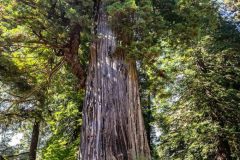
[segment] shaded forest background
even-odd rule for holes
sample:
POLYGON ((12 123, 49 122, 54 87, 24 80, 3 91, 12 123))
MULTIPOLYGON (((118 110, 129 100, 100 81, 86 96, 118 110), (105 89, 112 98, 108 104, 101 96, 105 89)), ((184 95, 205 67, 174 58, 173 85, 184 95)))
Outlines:
MULTIPOLYGON (((240 158, 240 64, 239 1, 179 0, 129 0, 121 1, 105 0, 108 5, 106 9, 110 20, 111 27, 120 34, 117 38, 123 41, 117 47, 125 52, 128 59, 136 62, 140 87, 141 101, 147 135, 149 142, 153 159, 174 160, 192 160, 215 159, 222 156, 227 160, 240 158)), ((9 159, 28 159, 31 149, 37 145, 37 158, 45 160, 70 160, 77 159, 79 149, 82 119, 82 110, 85 93, 85 82, 91 47, 91 43, 96 37, 91 34, 95 31, 94 16, 94 1, 68 0, 0 0, 0 156, 9 159), (74 43, 71 38, 73 34, 78 34, 81 40, 78 46, 76 55, 70 57, 67 53, 74 43), (13 143, 13 138, 21 138, 20 143, 13 143), (75 66, 81 66, 81 71, 75 66), (82 29, 77 33, 76 28, 82 29)))

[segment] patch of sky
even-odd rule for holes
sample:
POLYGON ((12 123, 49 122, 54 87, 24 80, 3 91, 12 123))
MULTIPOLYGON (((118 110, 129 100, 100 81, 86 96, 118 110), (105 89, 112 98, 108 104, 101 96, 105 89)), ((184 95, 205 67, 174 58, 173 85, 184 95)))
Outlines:
POLYGON ((216 4, 218 7, 218 11, 220 15, 225 21, 229 22, 234 25, 235 25, 237 30, 240 32, 240 20, 235 18, 239 14, 239 10, 235 7, 231 7, 224 3, 224 0, 213 0, 214 4, 216 4))

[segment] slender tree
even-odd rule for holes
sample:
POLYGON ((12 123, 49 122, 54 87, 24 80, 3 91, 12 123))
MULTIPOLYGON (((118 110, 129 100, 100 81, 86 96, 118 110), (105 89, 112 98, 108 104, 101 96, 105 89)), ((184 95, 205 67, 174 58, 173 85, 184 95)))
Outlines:
POLYGON ((12 123, 22 122, 31 119, 35 119, 35 121, 32 126, 32 128, 31 143, 29 149, 29 159, 31 160, 35 160, 37 151, 39 135, 40 131, 41 112, 43 111, 44 101, 44 94, 42 90, 36 90, 34 91, 35 86, 33 84, 29 84, 28 81, 33 80, 33 78, 26 74, 22 73, 22 72, 12 61, 3 56, 0 57, 2 67, 0 72, 2 76, 1 78, 1 82, 5 85, 10 86, 12 97, 13 98, 8 99, 4 99, 1 101, 6 101, 11 104, 14 105, 9 107, 3 111, 0 112, 0 114, 6 118, 8 120, 4 120, 14 121, 12 123), (35 104, 35 109, 28 109, 20 107, 20 105, 22 105, 27 106, 29 102, 33 104, 34 106, 35 102, 40 102, 38 103, 42 105, 38 107, 37 108, 35 104), (15 94, 20 94, 19 96, 15 94))
POLYGON ((37 147, 38 143, 40 126, 40 122, 36 120, 33 125, 32 136, 30 147, 29 158, 29 160, 36 160, 37 147))

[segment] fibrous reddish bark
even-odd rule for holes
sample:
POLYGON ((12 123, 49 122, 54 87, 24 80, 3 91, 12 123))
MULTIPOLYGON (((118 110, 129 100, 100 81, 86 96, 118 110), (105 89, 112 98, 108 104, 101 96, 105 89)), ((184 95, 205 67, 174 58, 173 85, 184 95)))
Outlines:
POLYGON ((85 72, 82 65, 81 64, 79 60, 78 53, 78 51, 80 43, 80 38, 81 26, 77 24, 73 26, 71 30, 69 43, 67 45, 64 50, 64 55, 63 55, 65 60, 70 67, 73 74, 78 78, 79 82, 80 88, 83 88, 84 87, 85 79, 85 72))
POLYGON ((96 33, 98 38, 93 43, 91 49, 91 58, 89 65, 88 76, 86 82, 86 95, 83 110, 83 122, 81 140, 81 159, 86 160, 132 160, 139 159, 150 160, 150 152, 145 131, 140 102, 138 84, 138 80, 135 63, 126 59, 123 52, 116 53, 116 39, 114 34, 108 24, 107 16, 104 12, 103 5, 98 3, 99 12, 98 10, 96 33))

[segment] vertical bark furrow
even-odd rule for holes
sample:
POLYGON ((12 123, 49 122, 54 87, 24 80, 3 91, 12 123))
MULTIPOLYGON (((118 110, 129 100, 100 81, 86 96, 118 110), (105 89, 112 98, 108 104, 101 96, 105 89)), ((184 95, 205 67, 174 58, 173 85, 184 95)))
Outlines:
POLYGON ((98 18, 96 30, 98 38, 94 41, 91 47, 91 57, 86 84, 86 94, 83 111, 83 123, 81 143, 82 160, 133 160, 142 158, 146 159, 150 159, 150 153, 146 137, 142 116, 139 96, 138 81, 136 72, 136 68, 133 62, 127 61, 124 57, 124 52, 115 57, 114 55, 119 53, 115 53, 116 47, 116 39, 113 32, 108 24, 107 15, 104 13, 102 5, 99 6, 98 18))

